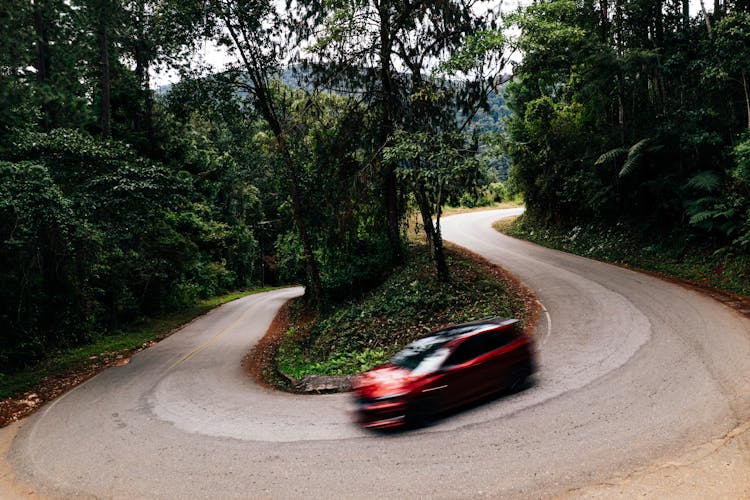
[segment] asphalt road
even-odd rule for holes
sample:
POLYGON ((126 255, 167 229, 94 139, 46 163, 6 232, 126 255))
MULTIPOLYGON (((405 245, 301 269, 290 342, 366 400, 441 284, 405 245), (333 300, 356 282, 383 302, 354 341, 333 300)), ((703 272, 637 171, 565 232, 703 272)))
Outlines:
POLYGON ((130 364, 108 370, 55 401, 25 421, 5 456, 17 484, 51 497, 75 498, 404 497, 534 497, 560 494, 669 459, 687 449, 720 439, 750 418, 750 322, 712 299, 648 276, 507 238, 491 230, 491 222, 514 211, 487 211, 444 218, 444 237, 504 266, 534 290, 546 310, 536 332, 541 366, 534 387, 467 411, 419 431, 385 436, 362 431, 351 422, 349 395, 299 396, 277 393, 256 385, 241 372, 240 359, 266 330, 279 306, 302 289, 291 289, 250 296, 218 308, 157 345, 134 356, 130 364))

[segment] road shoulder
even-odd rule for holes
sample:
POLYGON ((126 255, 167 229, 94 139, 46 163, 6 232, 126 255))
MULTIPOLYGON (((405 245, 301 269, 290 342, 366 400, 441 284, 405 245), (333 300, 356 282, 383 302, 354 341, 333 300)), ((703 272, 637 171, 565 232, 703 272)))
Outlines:
POLYGON ((634 471, 625 476, 615 477, 605 483, 589 485, 571 490, 560 498, 613 499, 650 498, 700 499, 711 498, 750 498, 750 420, 736 428, 726 435, 703 445, 686 451, 676 458, 661 464, 653 464, 645 468, 634 471))
POLYGON ((0 428, 0 497, 6 500, 28 499, 31 498, 38 499, 42 498, 36 492, 33 488, 23 486, 15 482, 13 473, 7 455, 16 436, 25 423, 23 422, 14 422, 4 427, 0 428))

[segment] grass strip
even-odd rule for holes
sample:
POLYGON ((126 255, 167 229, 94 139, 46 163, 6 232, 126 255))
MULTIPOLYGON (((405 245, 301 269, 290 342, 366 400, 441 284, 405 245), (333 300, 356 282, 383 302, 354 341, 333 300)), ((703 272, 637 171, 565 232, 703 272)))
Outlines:
POLYGON ((561 228, 538 225, 523 217, 499 220, 494 224, 494 228, 502 233, 547 247, 602 261, 625 265, 688 281, 702 286, 750 297, 750 256, 725 249, 720 251, 691 247, 673 248, 666 242, 641 241, 633 237, 622 227, 606 228, 593 225, 580 225, 567 228, 561 228))

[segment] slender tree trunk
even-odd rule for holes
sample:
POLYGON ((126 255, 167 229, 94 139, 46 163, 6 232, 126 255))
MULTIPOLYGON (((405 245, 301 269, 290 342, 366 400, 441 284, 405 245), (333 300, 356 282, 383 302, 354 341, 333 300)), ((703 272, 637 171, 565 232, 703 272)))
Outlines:
POLYGON ((153 100, 150 88, 150 77, 149 72, 151 53, 149 49, 149 41, 147 37, 146 23, 145 2, 141 1, 137 4, 136 21, 137 30, 134 48, 135 73, 139 86, 139 101, 137 104, 136 128, 139 132, 144 133, 148 144, 153 144, 153 121, 152 116, 153 100))
POLYGON ((98 13, 98 37, 101 73, 100 77, 101 97, 101 114, 100 119, 101 135, 106 138, 111 137, 111 87, 110 64, 108 24, 108 7, 107 2, 99 5, 100 9, 98 13))
POLYGON ((663 47, 664 41, 664 33, 663 10, 663 0, 657 0, 656 2, 654 16, 655 14, 655 44, 657 48, 663 47))
POLYGON ((277 114, 273 108, 273 100, 267 82, 268 68, 257 55, 262 52, 246 32, 238 33, 230 21, 230 16, 221 3, 217 1, 216 6, 238 51, 248 76, 252 82, 255 105, 271 129, 277 142, 291 188, 293 215, 303 248, 306 265, 306 273, 312 289, 313 299, 319 306, 323 299, 323 290, 318 266, 315 260, 312 244, 303 215, 303 209, 298 177, 295 165, 287 146, 286 137, 277 114), (240 35, 246 44, 241 43, 240 35))
MULTIPOLYGON (((379 3, 380 27, 380 46, 379 50, 380 66, 381 91, 383 111, 383 116, 381 122, 381 144, 385 145, 394 132, 394 100, 391 76, 390 60, 392 48, 392 42, 390 30, 390 5, 388 0, 384 0, 379 3)), ((404 261, 399 222, 398 191, 397 180, 393 165, 385 165, 381 160, 381 170, 385 201, 387 232, 391 249, 391 261, 398 264, 404 261)))
POLYGON ((700 5, 706 25, 708 34, 710 35, 712 30, 711 21, 709 16, 705 8, 704 0, 700 0, 700 5))
MULTIPOLYGON (((625 100, 624 77, 622 69, 618 69, 617 75, 618 95, 618 122, 621 144, 624 145, 626 139, 625 116, 625 100)), ((619 57, 623 57, 623 23, 622 0, 617 0, 615 7, 615 21, 617 53, 619 57)))
POLYGON ((609 33, 609 19, 608 4, 608 0, 600 0, 600 37, 602 42, 606 43, 609 33))
POLYGON ((423 221, 423 225, 431 257, 435 265, 436 273, 439 280, 444 281, 448 281, 450 276, 445 256, 441 234, 437 229, 432 219, 430 204, 427 198, 425 187, 420 181, 415 181, 414 186, 414 193, 423 221))
POLYGON ((301 193, 299 187, 299 179, 295 165, 287 146, 286 137, 276 114, 271 106, 271 97, 268 89, 259 84, 261 79, 255 78, 256 101, 263 117, 269 125, 276 139, 285 167, 291 190, 293 215, 303 248, 306 265, 306 271, 313 293, 313 299, 319 306, 323 299, 323 290, 318 266, 315 260, 312 243, 304 219, 301 193))
POLYGON ((145 106, 144 83, 146 70, 146 64, 144 60, 145 53, 143 40, 144 32, 144 7, 143 2, 139 2, 136 7, 135 17, 136 31, 133 50, 133 56, 135 64, 135 74, 138 85, 139 99, 136 106, 135 127, 137 131, 144 131, 145 117, 146 111, 145 106))
POLYGON ((304 221, 302 203, 299 188, 299 181, 295 166, 287 148, 285 139, 283 134, 278 134, 274 132, 285 164, 292 191, 293 216, 300 236, 306 263, 306 271, 313 289, 313 299, 319 306, 323 299, 323 292, 319 269, 315 260, 312 243, 307 230, 307 226, 304 221))
POLYGON ((689 11, 690 4, 690 0, 682 0, 682 14, 683 30, 686 31, 689 29, 690 17, 690 9, 689 11))
POLYGON ((745 98, 748 124, 748 130, 750 130, 750 94, 748 88, 748 83, 745 71, 742 74, 742 79, 745 98))
MULTIPOLYGON (((49 38, 45 14, 47 7, 45 0, 34 0, 33 5, 33 16, 36 39, 35 43, 36 51, 36 59, 37 81, 41 86, 47 83, 49 76, 50 57, 49 52, 49 38)), ((49 106, 44 100, 41 104, 42 116, 42 125, 44 130, 48 130, 51 126, 51 120, 49 106)))

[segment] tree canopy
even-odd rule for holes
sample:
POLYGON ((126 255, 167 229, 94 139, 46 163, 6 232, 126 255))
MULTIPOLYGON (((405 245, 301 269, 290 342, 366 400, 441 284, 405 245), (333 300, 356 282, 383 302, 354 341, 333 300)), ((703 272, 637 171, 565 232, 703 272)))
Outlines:
POLYGON ((747 180, 742 174, 750 124, 747 77, 750 19, 746 2, 716 1, 712 13, 703 10, 690 17, 689 2, 591 1, 562 0, 536 3, 512 15, 520 34, 518 44, 524 58, 515 67, 514 80, 505 94, 512 113, 507 125, 506 146, 512 160, 513 175, 525 195, 529 215, 555 225, 594 221, 609 225, 624 223, 637 234, 681 245, 699 242, 710 247, 747 250, 750 209, 747 180), (667 233, 671 238, 656 238, 667 233))

